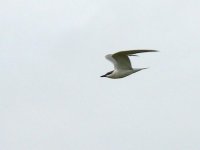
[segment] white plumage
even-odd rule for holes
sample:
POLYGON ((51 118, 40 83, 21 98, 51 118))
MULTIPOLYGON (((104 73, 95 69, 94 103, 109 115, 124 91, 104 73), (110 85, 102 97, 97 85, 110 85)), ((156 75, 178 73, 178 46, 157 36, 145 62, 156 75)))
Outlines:
POLYGON ((146 68, 133 68, 130 61, 129 56, 138 56, 133 54, 148 52, 157 52, 157 50, 140 49, 135 49, 137 50, 132 50, 120 51, 116 53, 112 54, 109 54, 105 56, 106 58, 107 59, 112 62, 114 66, 114 70, 109 72, 104 75, 100 76, 102 77, 106 77, 114 79, 121 78, 125 77, 129 75, 144 69, 148 69, 146 68))

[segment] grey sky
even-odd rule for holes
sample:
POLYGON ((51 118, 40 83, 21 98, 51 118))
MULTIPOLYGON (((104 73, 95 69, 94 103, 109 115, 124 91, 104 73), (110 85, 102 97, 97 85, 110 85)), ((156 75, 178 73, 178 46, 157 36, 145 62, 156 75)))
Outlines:
POLYGON ((200 126, 199 114, 200 98, 200 68, 200 41, 200 0, 194 0, 115 0, 101 0, 97 1, 87 0, 28 0, 9 0, 0 2, 0 84, 0 150, 111 150, 200 150, 200 126), (104 58, 106 54, 125 49, 133 49, 135 48, 147 48, 160 50, 160 53, 146 53, 131 59, 135 67, 150 67, 150 69, 142 71, 122 79, 116 80, 101 78, 99 76, 113 69, 113 65, 104 58))

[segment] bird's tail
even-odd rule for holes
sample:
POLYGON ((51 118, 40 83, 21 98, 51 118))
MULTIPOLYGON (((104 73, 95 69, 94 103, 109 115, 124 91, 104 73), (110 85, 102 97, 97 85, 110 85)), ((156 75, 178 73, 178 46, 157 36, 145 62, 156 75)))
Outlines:
POLYGON ((137 72, 145 69, 149 69, 147 67, 145 68, 133 68, 134 72, 137 72))

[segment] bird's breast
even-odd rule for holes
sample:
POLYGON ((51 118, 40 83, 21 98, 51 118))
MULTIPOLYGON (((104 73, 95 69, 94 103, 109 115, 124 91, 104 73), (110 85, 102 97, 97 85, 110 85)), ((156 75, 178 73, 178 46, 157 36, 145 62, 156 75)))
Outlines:
POLYGON ((133 73, 135 71, 131 70, 114 70, 116 71, 112 71, 114 72, 107 77, 114 79, 121 78, 122 78, 127 76, 133 73))

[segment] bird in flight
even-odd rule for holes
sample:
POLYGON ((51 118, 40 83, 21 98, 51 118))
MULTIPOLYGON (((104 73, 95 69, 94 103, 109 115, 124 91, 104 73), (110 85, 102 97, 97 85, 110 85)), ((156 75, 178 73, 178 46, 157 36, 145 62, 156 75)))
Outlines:
POLYGON ((146 52, 157 52, 157 50, 139 49, 134 50, 120 51, 118 52, 113 54, 109 54, 105 56, 105 58, 112 62, 114 66, 114 70, 109 72, 104 75, 100 76, 103 77, 105 77, 115 79, 122 78, 137 72, 144 69, 148 69, 146 68, 132 68, 131 62, 130 61, 129 56, 138 56, 134 54, 146 52))

